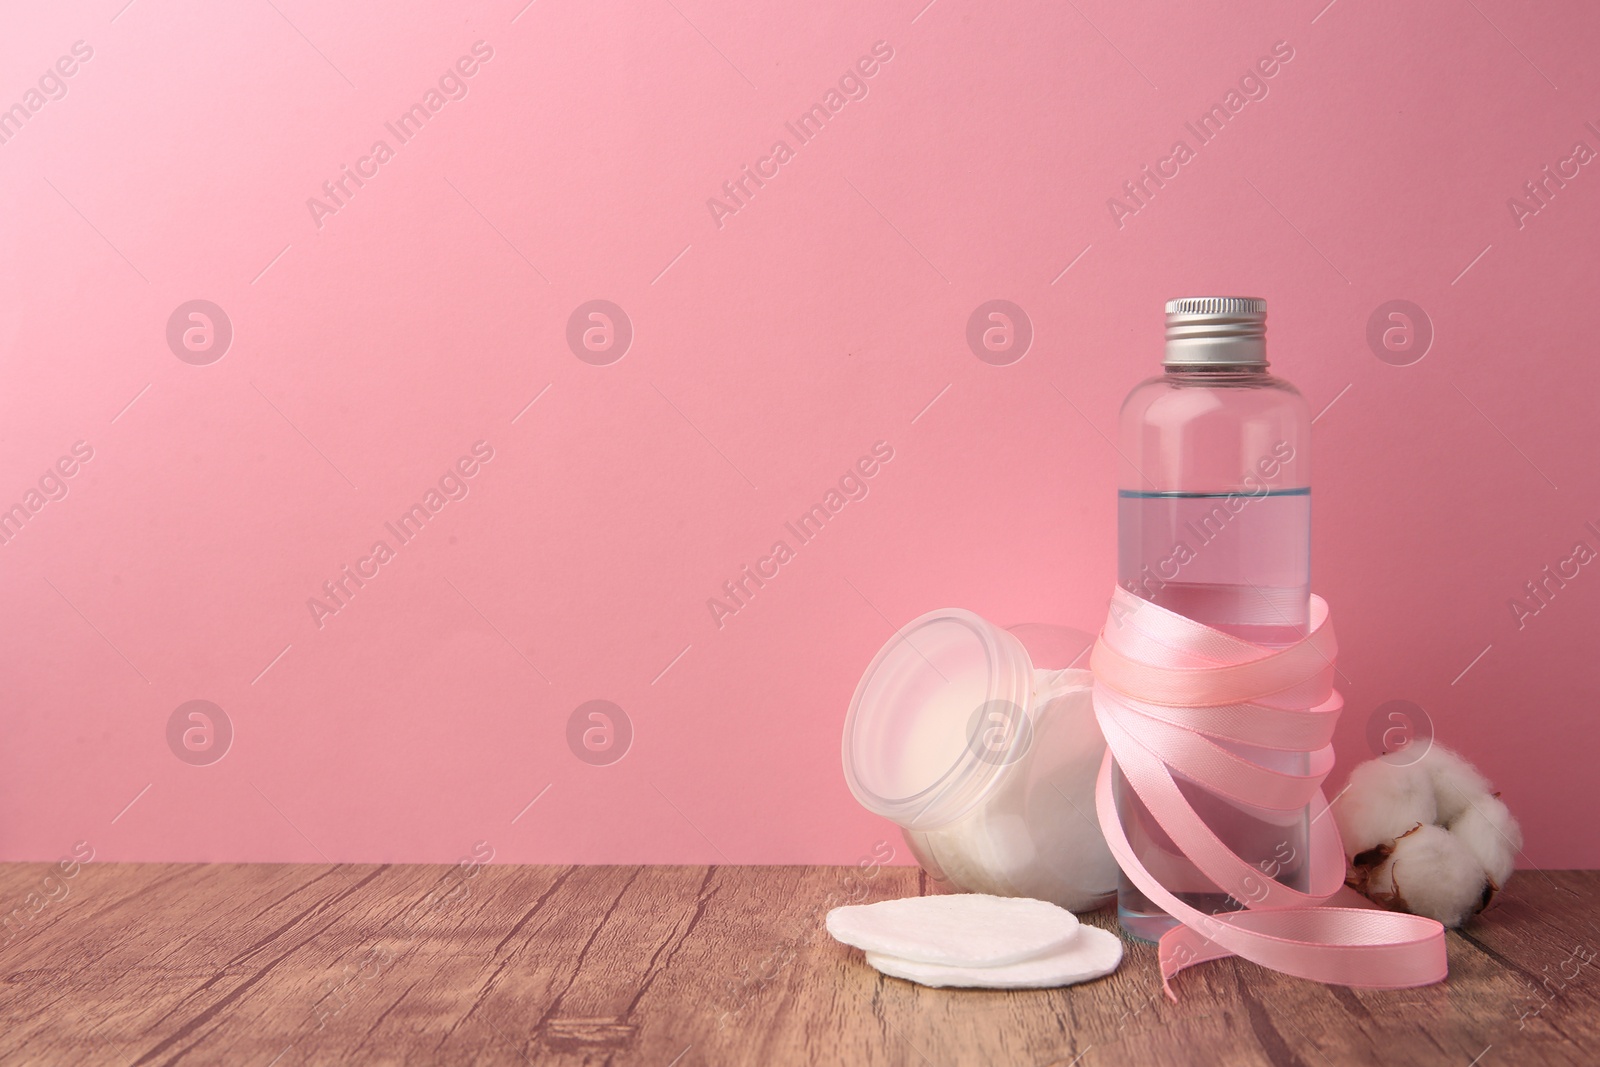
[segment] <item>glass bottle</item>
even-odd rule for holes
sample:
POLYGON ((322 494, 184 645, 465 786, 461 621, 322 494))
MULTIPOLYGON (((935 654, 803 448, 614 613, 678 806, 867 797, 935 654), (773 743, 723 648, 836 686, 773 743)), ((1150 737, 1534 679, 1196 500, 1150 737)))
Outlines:
MULTIPOLYGON (((1164 373, 1136 385, 1121 408, 1119 435, 1122 460, 1118 506, 1118 585, 1144 599, 1264 647, 1284 647, 1305 636, 1309 623, 1310 569, 1310 415, 1304 399, 1292 385, 1267 373, 1264 299, 1204 296, 1167 302, 1164 373)), ((1274 812, 1238 804, 1175 774, 1180 790, 1208 826, 1240 857, 1291 888, 1307 889, 1307 811, 1274 812)), ((1186 861, 1115 768, 1113 784, 1117 807, 1134 852, 1163 886, 1197 910, 1212 914, 1244 907, 1186 861)), ((1118 888, 1119 921, 1132 936, 1154 941, 1176 922, 1152 903, 1123 875, 1118 888)), ((1305 773, 1308 756, 1229 743, 1228 748, 1266 766, 1305 773)))

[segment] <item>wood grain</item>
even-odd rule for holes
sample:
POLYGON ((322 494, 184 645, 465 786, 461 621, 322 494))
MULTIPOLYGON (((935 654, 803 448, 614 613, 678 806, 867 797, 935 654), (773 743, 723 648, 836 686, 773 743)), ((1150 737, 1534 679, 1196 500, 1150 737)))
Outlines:
MULTIPOLYGON (((1600 1063, 1599 873, 1521 871, 1489 913, 1449 939, 1450 979, 1437 987, 1395 992, 1359 991, 1284 978, 1234 959, 1200 965, 1177 978, 1178 1005, 1161 995, 1153 946, 1130 942, 1123 967, 1106 979, 1056 991, 935 991, 878 975, 821 929, 828 906, 930 892, 916 868, 749 867, 515 867, 86 864, 66 879, 53 864, 0 865, 0 1061, 6 1064, 491 1064, 586 1065, 811 1064, 1232 1065, 1600 1063)), ((1115 930, 1114 915, 1102 912, 1087 920, 1115 930)))

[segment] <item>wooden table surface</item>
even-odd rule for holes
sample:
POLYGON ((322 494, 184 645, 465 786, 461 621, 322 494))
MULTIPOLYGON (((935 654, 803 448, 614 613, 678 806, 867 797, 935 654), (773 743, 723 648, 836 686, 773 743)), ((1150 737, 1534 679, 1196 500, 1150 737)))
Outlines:
MULTIPOLYGON (((991 1065, 1222 1064, 1600 1064, 1600 927, 1595 926, 1600 873, 1520 871, 1492 910, 1449 940, 1450 979, 1442 985, 1393 993, 1355 990, 1284 978, 1234 959, 1201 964, 1176 978, 1177 1005, 1161 995, 1153 946, 1130 942, 1122 967, 1107 979, 1058 990, 1003 992, 931 990, 879 975, 822 931, 828 906, 931 891, 916 868, 755 867, 516 867, 86 864, 64 878, 56 865, 0 865, 0 1063, 293 1065, 309 1063, 770 1065, 801 1064, 991 1065)), ((1114 930, 1114 916, 1104 911, 1087 920, 1114 930)))

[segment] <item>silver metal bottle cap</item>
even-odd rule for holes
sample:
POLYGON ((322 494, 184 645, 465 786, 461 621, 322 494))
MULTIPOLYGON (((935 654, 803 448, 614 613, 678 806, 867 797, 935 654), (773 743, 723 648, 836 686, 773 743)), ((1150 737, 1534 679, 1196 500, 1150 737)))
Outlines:
POLYGON ((1252 297, 1190 297, 1166 302, 1166 338, 1164 366, 1226 365, 1266 366, 1265 335, 1266 300, 1252 297))

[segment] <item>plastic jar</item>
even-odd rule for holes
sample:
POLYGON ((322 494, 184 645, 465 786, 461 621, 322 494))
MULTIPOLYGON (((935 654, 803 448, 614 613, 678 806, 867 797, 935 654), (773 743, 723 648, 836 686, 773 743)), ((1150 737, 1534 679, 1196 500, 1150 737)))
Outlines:
POLYGON ((906 626, 877 653, 857 687, 844 724, 842 751, 845 778, 855 798, 869 810, 898 823, 912 852, 929 875, 955 890, 1044 899, 1074 911, 1095 910, 1116 897, 1118 868, 1104 842, 1095 811, 1095 784, 1105 747, 1092 707, 1092 673, 1066 667, 1092 642, 1092 636, 1066 628, 1027 624, 1004 630, 961 608, 924 614, 906 626))

